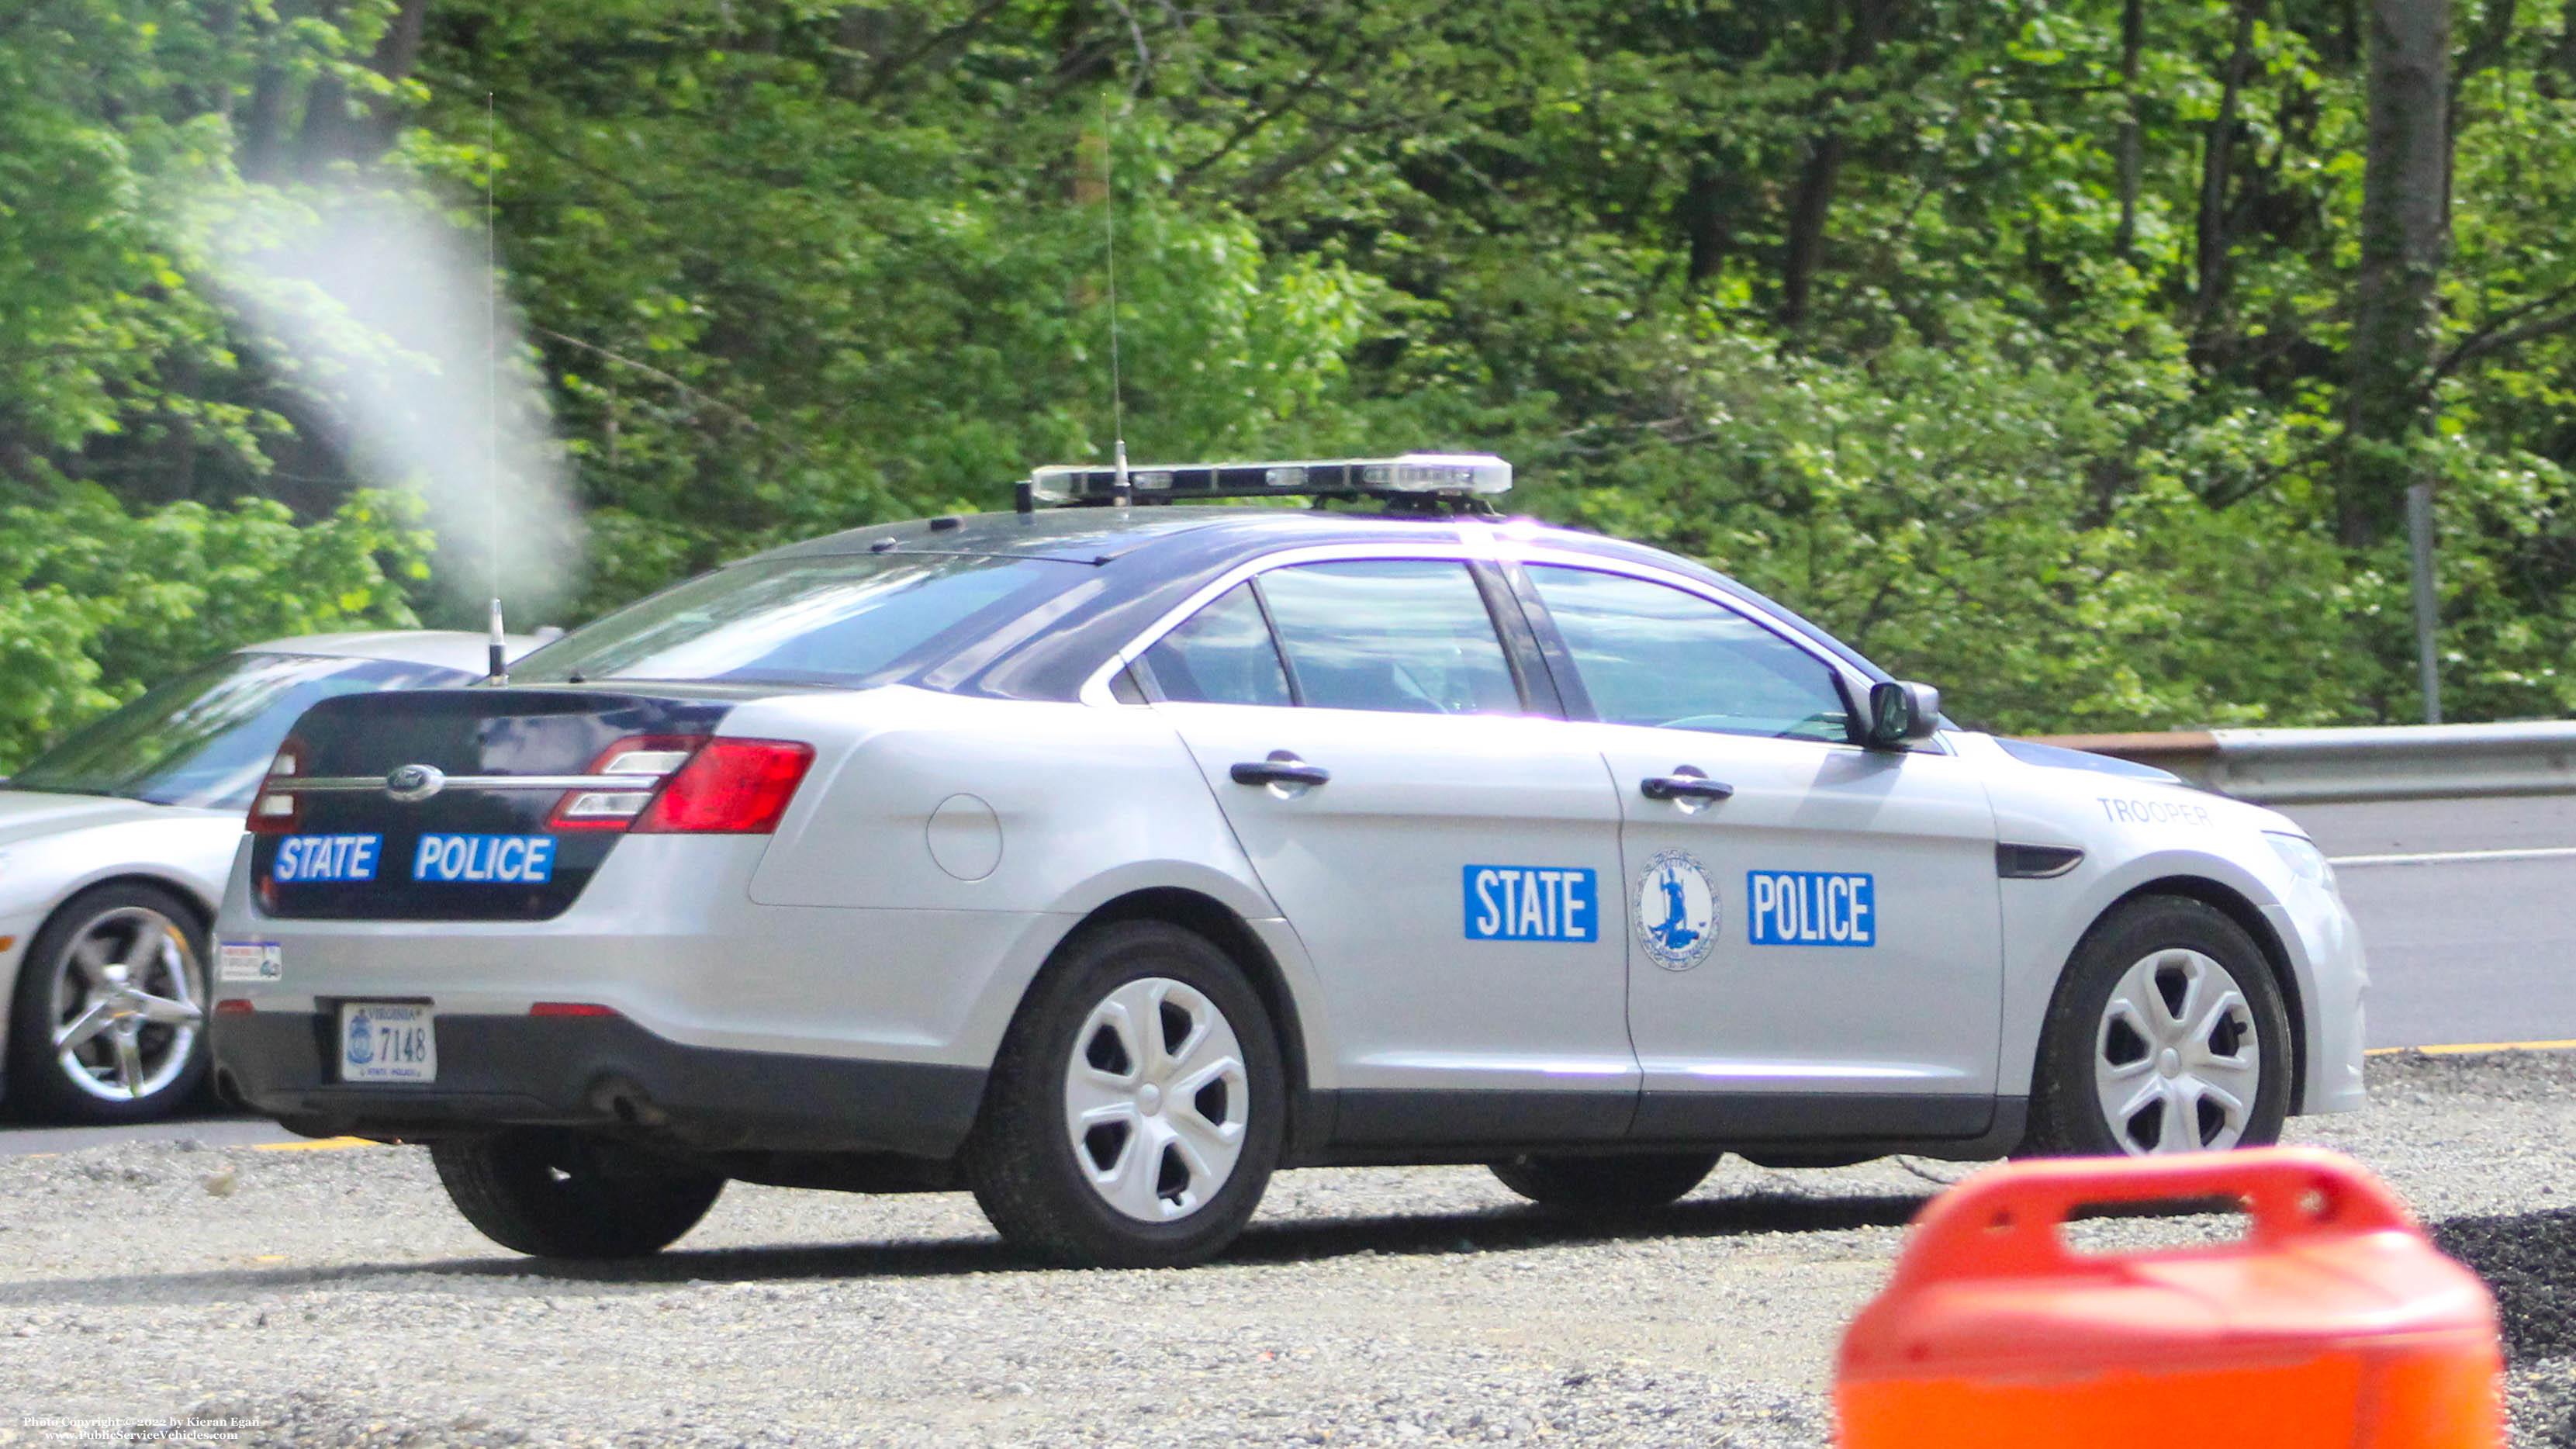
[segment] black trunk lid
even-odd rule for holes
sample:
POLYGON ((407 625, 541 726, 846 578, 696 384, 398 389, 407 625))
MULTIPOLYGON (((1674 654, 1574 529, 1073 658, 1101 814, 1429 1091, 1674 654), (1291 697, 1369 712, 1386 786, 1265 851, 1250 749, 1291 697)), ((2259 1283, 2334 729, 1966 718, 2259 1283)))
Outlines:
MULTIPOLYGON (((684 743, 708 736, 733 705, 729 699, 562 688, 519 687, 408 691, 344 696, 319 703, 299 720, 289 743, 300 755, 297 779, 316 781, 380 781, 399 772, 414 787, 432 770, 442 783, 421 799, 400 799, 387 788, 320 788, 295 792, 300 806, 292 832, 255 836, 251 883, 265 914, 288 919, 541 920, 569 909, 624 833, 619 828, 561 828, 550 819, 566 790, 473 785, 473 777, 583 776, 614 745, 633 738, 684 743)), ((654 779, 639 776, 631 789, 650 790, 654 779)))

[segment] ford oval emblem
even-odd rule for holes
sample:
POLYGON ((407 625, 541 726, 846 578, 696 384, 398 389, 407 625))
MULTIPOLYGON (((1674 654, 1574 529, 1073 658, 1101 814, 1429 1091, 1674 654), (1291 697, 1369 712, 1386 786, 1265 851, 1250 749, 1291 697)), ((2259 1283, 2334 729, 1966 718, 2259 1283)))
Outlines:
POLYGON ((425 800, 439 793, 446 783, 445 774, 434 766, 414 763, 399 766, 385 778, 386 795, 397 802, 410 803, 425 800))

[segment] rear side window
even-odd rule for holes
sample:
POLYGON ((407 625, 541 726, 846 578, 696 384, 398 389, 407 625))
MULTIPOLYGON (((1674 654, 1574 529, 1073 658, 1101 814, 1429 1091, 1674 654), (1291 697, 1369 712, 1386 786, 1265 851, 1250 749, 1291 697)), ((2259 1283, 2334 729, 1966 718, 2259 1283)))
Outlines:
POLYGON ((588 625, 522 660, 511 672, 520 680, 573 682, 618 678, 855 686, 933 662, 1010 622, 1092 576, 1090 566, 1061 560, 1002 556, 873 556, 792 558, 745 563, 688 581, 588 625))
POLYGON ((1259 580, 1299 702, 1310 707, 1396 712, 1463 714, 1521 712, 1520 694, 1481 594, 1465 564, 1449 561, 1367 560, 1302 565, 1271 571, 1259 580))
POLYGON ((1833 671, 1818 658, 1723 605, 1662 584, 1592 570, 1540 565, 1527 570, 1567 647, 1600 720, 1612 723, 1848 743, 1851 737, 1849 706, 1833 671))
POLYGON ((1143 655, 1145 663, 1164 698, 1170 701, 1285 706, 1292 702, 1287 679, 1269 627, 1248 581, 1227 591, 1167 634, 1143 655))

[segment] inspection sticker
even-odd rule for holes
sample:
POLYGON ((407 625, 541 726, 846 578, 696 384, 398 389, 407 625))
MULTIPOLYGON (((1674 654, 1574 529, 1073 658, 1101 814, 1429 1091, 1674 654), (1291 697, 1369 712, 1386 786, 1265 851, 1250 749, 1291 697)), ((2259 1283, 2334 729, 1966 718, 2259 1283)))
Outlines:
POLYGON ((218 980, 225 982, 276 982, 282 979, 282 947, 276 942, 221 942, 218 948, 218 980))

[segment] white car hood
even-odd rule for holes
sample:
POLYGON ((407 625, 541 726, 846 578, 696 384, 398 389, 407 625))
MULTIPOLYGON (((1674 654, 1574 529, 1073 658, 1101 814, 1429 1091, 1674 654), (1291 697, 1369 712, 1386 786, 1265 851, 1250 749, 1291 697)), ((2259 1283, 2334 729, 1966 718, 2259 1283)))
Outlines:
POLYGON ((51 793, 16 789, 0 789, 0 846, 21 843, 80 829, 144 820, 169 818, 174 813, 196 818, 217 812, 159 805, 126 798, 51 793))

